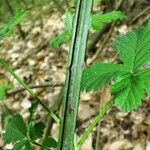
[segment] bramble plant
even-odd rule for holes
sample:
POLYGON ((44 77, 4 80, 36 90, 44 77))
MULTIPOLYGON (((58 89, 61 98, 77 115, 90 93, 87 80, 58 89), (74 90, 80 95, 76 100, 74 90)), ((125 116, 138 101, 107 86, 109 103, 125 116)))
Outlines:
POLYGON ((106 85, 109 81, 114 80, 115 82, 112 87, 111 92, 114 97, 114 101, 117 106, 123 111, 125 112, 129 112, 141 106, 141 101, 144 97, 144 93, 145 89, 146 91, 150 97, 150 68, 144 68, 144 66, 150 59, 150 43, 149 45, 150 39, 150 21, 147 26, 145 28, 141 28, 136 30, 132 32, 127 33, 126 35, 120 36, 115 40, 114 46, 119 55, 121 59, 123 64, 114 64, 96 63, 90 66, 84 70, 82 80, 82 84, 81 89, 87 91, 95 91, 99 89, 102 85, 106 85))
MULTIPOLYGON (((115 104, 122 112, 129 112, 137 108, 142 105, 141 101, 145 95, 145 90, 149 97, 150 95, 150 68, 144 67, 150 60, 150 22, 144 27, 128 33, 117 38, 114 44, 115 49, 119 55, 122 62, 121 64, 110 64, 99 62, 97 62, 84 69, 82 66, 84 61, 88 31, 91 29, 98 31, 102 29, 104 25, 118 20, 122 20, 126 18, 122 12, 118 11, 113 11, 105 14, 103 13, 91 14, 93 0, 78 0, 76 3, 76 10, 74 14, 68 9, 65 16, 64 22, 65 26, 65 30, 56 37, 52 39, 50 43, 53 48, 57 48, 71 39, 65 85, 61 118, 59 119, 42 101, 29 87, 26 83, 22 81, 19 77, 7 64, 4 60, 0 59, 0 63, 32 96, 35 101, 34 101, 29 109, 30 114, 27 122, 24 121, 21 115, 17 114, 12 117, 7 125, 6 130, 3 136, 4 143, 13 143, 14 145, 13 150, 32 150, 33 145, 46 149, 71 150, 73 149, 79 150, 86 139, 100 120, 101 120, 112 105, 115 104), (100 111, 98 115, 94 120, 78 142, 76 140, 76 135, 75 130, 79 99, 80 89, 87 92, 99 90, 103 86, 109 83, 111 81, 113 81, 111 92, 113 99, 108 102, 100 111), (60 129, 58 143, 53 137, 48 137, 40 144, 36 141, 42 139, 45 128, 45 122, 37 122, 34 118, 35 112, 39 104, 47 112, 51 118, 52 117, 60 129)), ((1 40, 10 35, 16 25, 20 22, 27 12, 21 10, 15 12, 14 16, 4 28, 0 29, 0 40, 1 40)), ((4 99, 8 90, 13 87, 10 83, 5 85, 0 85, 0 100, 4 99)), ((95 4, 99 1, 95 0, 95 4)))

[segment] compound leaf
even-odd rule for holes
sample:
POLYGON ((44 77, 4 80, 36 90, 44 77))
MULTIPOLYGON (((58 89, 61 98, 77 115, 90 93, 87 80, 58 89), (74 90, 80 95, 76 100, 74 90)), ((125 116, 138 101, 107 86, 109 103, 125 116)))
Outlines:
POLYGON ((125 72, 125 67, 123 65, 115 64, 96 63, 90 66, 85 69, 84 69, 82 77, 81 88, 82 91, 94 91, 101 88, 102 85, 106 85, 109 81, 114 79, 115 78, 120 74, 125 72))
POLYGON ((84 70, 83 73, 82 81, 81 85, 81 89, 87 91, 93 91, 98 89, 103 85, 107 83, 111 80, 115 80, 115 84, 112 87, 112 93, 114 96, 115 103, 121 110, 125 112, 129 112, 141 106, 141 100, 144 96, 144 91, 145 89, 148 94, 149 97, 150 95, 150 68, 148 68, 141 70, 141 67, 147 63, 150 59, 150 25, 150 21, 147 26, 144 28, 142 28, 132 32, 128 32, 126 35, 120 36, 117 38, 114 45, 116 50, 119 54, 124 65, 97 63, 84 70))
POLYGON ((104 25, 108 23, 112 23, 114 21, 118 20, 122 20, 126 18, 126 16, 120 11, 112 11, 112 12, 104 14, 100 13, 93 15, 92 14, 91 21, 91 26, 93 29, 98 31, 101 30, 104 25))
POLYGON ((125 112, 129 112, 133 110, 134 109, 139 108, 137 107, 141 106, 141 100, 144 96, 144 90, 142 80, 140 78, 130 75, 132 76, 123 79, 116 83, 112 86, 112 93, 114 96, 115 103, 121 110, 125 112))
POLYGON ((6 132, 3 137, 5 143, 15 142, 26 139, 26 135, 27 131, 25 123, 24 123, 23 119, 20 115, 17 115, 13 116, 13 117, 11 121, 8 125, 6 129, 6 132))

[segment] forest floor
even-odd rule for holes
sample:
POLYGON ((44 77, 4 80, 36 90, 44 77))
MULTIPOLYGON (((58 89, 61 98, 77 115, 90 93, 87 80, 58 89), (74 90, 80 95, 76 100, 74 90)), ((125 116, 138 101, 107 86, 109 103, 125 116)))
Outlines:
MULTIPOLYGON (((32 86, 40 85, 40 88, 32 88, 42 99, 47 106, 51 106, 57 99, 63 86, 65 79, 66 67, 68 55, 68 44, 63 45, 61 48, 55 49, 51 48, 49 44, 50 39, 51 39, 64 29, 63 16, 61 18, 55 9, 50 14, 46 13, 41 14, 33 21, 29 20, 29 16, 21 23, 22 29, 26 34, 26 39, 23 41, 17 29, 15 30, 15 34, 1 42, 0 53, 0 58, 4 58, 11 68, 28 84, 32 86), (48 85, 45 87, 42 85, 48 85)), ((142 107, 130 113, 123 113, 114 106, 107 114, 100 123, 89 136, 85 143, 83 145, 82 150, 92 150, 97 140, 96 136, 99 135, 99 140, 104 150, 150 150, 150 105, 148 97, 147 99, 143 100, 142 107)), ((103 49, 97 57, 96 61, 110 62, 117 61, 115 57, 116 55, 113 49, 113 43, 117 35, 125 33, 146 23, 146 19, 145 15, 150 14, 150 6, 146 5, 137 4, 134 6, 129 6, 130 10, 124 9, 128 6, 122 6, 122 10, 126 10, 125 14, 128 16, 126 21, 121 24, 117 24, 110 27, 111 33, 108 32, 104 34, 110 34, 106 44, 104 44, 103 49), (142 12, 146 9, 148 11, 142 12), (133 8, 134 12, 131 12, 133 8), (143 14, 139 13, 143 12, 143 14)), ((10 91, 8 93, 6 100, 0 104, 1 116, 0 133, 4 132, 3 125, 3 118, 15 113, 20 113, 26 121, 29 115, 28 110, 33 100, 31 96, 25 91, 19 91, 20 86, 16 80, 6 71, 0 66, 0 70, 3 77, 0 79, 0 83, 12 82, 14 84, 14 88, 10 91)), ((104 99, 104 103, 110 99, 110 89, 109 86, 104 88, 96 93, 83 93, 81 94, 77 124, 77 131, 79 138, 98 113, 103 104, 100 99, 104 99)), ((47 121, 47 115, 39 105, 36 114, 36 121, 40 120, 47 121)), ((58 136, 58 128, 54 122, 51 133, 57 140, 58 136)), ((4 145, 2 139, 0 139, 0 147, 5 147, 2 149, 10 148, 11 145, 4 145)), ((88 55, 87 62, 91 62, 91 54, 88 55)), ((104 39, 103 37, 97 45, 98 48, 104 39)), ((33 15, 37 13, 35 9, 30 15, 33 15)), ((56 114, 60 114, 58 110, 56 114)), ((97 6, 95 10, 99 9, 97 6)), ((90 33, 91 36, 94 33, 90 33)))

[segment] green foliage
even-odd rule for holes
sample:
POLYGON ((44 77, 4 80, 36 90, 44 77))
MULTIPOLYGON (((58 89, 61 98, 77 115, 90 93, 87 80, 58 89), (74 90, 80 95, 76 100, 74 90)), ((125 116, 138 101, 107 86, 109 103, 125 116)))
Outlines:
POLYGON ((36 101, 34 101, 29 109, 30 114, 28 120, 28 124, 32 123, 33 121, 34 114, 38 106, 38 102, 36 101))
MULTIPOLYGON (((43 136, 44 131, 45 127, 45 124, 41 123, 43 122, 34 123, 34 121, 30 122, 30 125, 29 123, 27 127, 25 123, 24 124, 23 118, 19 115, 14 115, 11 120, 8 124, 6 128, 6 131, 4 135, 3 134, 3 139, 5 143, 11 143, 11 141, 14 145, 13 150, 21 150, 19 149, 26 150, 32 150, 32 144, 38 139, 42 138, 43 136)), ((43 146, 44 148, 48 149, 57 147, 57 142, 52 138, 49 137, 44 141, 43 146)))
POLYGON ((54 48, 58 48, 62 45, 70 40, 72 32, 72 29, 73 17, 70 11, 68 9, 65 15, 64 21, 65 27, 65 31, 61 33, 56 37, 51 40, 50 45, 54 48))
POLYGON ((70 35, 69 32, 65 31, 63 32, 56 37, 51 40, 50 45, 54 48, 58 48, 65 43, 70 39, 70 35))
POLYGON ((69 12, 69 8, 66 12, 65 19, 64 17, 65 26, 65 30, 69 32, 71 36, 72 30, 73 17, 70 11, 69 12))
POLYGON ((129 112, 134 109, 138 108, 141 104, 141 100, 144 96, 144 92, 146 89, 146 91, 150 97, 150 68, 148 68, 144 69, 143 65, 145 65, 150 59, 150 23, 148 23, 148 25, 144 28, 139 29, 135 31, 127 33, 126 35, 120 36, 115 40, 114 46, 117 52, 118 52, 123 63, 122 65, 118 64, 109 64, 97 63, 87 68, 83 71, 82 82, 82 90, 89 91, 93 90, 94 91, 98 89, 103 85, 107 84, 110 80, 114 80, 115 82, 112 87, 111 91, 114 96, 115 103, 121 110, 125 112, 129 112))
POLYGON ((17 10, 14 15, 11 19, 4 27, 5 28, 0 29, 0 40, 1 40, 8 36, 12 34, 13 30, 18 23, 20 23, 20 22, 24 17, 26 14, 27 13, 23 10, 17 10))
POLYGON ((121 110, 125 112, 129 112, 134 109, 139 108, 137 107, 141 106, 141 100, 144 96, 144 91, 143 84, 141 79, 131 75, 127 78, 125 78, 113 85, 112 90, 112 94, 115 95, 115 103, 121 110))
POLYGON ((114 45, 120 56, 125 66, 127 66, 129 71, 133 72, 134 71, 135 71, 141 67, 149 61, 150 57, 150 43, 149 45, 150 39, 150 23, 144 28, 142 28, 137 30, 133 32, 129 32, 126 36, 122 36, 118 37, 114 45))
POLYGON ((7 91, 11 89, 12 88, 12 84, 2 84, 4 85, 0 85, 0 101, 4 100, 6 96, 7 91))
POLYGON ((137 77, 138 77, 142 80, 144 88, 145 88, 148 94, 149 97, 150 95, 150 68, 145 68, 147 69, 142 70, 137 73, 137 77))
POLYGON ((126 18, 126 16, 120 11, 112 11, 112 12, 104 14, 101 13, 101 12, 97 14, 91 16, 91 26, 93 29, 98 31, 102 29, 102 28, 105 24, 112 23, 114 21, 118 20, 122 20, 126 18))
POLYGON ((123 65, 113 64, 96 63, 86 68, 83 73, 82 80, 81 89, 87 91, 95 91, 102 87, 102 86, 107 84, 109 81, 115 79, 119 74, 124 73, 125 67, 123 65))
MULTIPOLYGON (((108 23, 112 23, 114 21, 118 20, 122 20, 126 18, 126 17, 122 12, 118 11, 112 11, 112 12, 105 14, 99 13, 95 15, 92 15, 91 18, 91 28, 92 28, 97 31, 101 30, 104 25, 108 23)), ((67 42, 71 39, 72 32, 73 16, 69 10, 67 10, 64 21, 65 27, 65 31, 61 33, 56 37, 51 40, 50 45, 54 48, 58 48, 62 45, 67 42)), ((99 0, 97 1, 94 2, 97 3, 101 1, 99 0)))
POLYGON ((32 148, 30 142, 27 140, 24 140, 17 142, 14 146, 12 150, 32 150, 32 148))
POLYGON ((44 130, 45 128, 45 124, 41 122, 37 122, 39 123, 31 123, 29 127, 29 135, 32 141, 34 141, 42 137, 43 137, 44 130))
MULTIPOLYGON (((4 39, 5 38, 10 35, 13 31, 13 30, 18 23, 20 23, 20 22, 26 14, 27 13, 23 10, 17 10, 15 14, 14 15, 6 25, 2 28, 0 28, 0 40, 4 39)), ((3 84, 5 85, 0 85, 0 101, 4 99, 8 90, 9 90, 13 87, 12 86, 11 84, 3 84)))
POLYGON ((45 139, 43 143, 43 146, 49 148, 56 148, 57 147, 57 143, 55 139, 50 137, 49 137, 45 139))
POLYGON ((5 133, 3 138, 5 143, 15 142, 19 141, 24 140, 26 139, 27 129, 22 117, 20 115, 17 115, 13 116, 13 117, 11 121, 8 125, 6 129, 6 133, 5 133))

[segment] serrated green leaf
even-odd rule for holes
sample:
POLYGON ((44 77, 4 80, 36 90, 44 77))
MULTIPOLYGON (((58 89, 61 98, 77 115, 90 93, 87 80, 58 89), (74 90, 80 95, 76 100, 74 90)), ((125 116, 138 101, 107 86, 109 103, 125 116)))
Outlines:
POLYGON ((136 70, 145 64, 150 60, 150 43, 149 45, 150 41, 150 21, 146 27, 136 31, 137 39, 138 39, 137 44, 135 56, 134 66, 134 70, 136 70))
POLYGON ((146 64, 150 59, 150 25, 150 21, 147 26, 144 28, 142 28, 132 32, 128 32, 126 35, 120 36, 119 36, 115 42, 115 47, 120 56, 123 63, 122 67, 119 69, 116 64, 113 68, 113 64, 95 64, 92 66, 84 70, 82 80, 81 89, 87 91, 96 90, 107 83, 111 80, 112 80, 116 81, 112 88, 112 94, 114 95, 115 103, 122 111, 127 112, 132 111, 132 110, 141 106, 141 100, 144 96, 144 91, 145 89, 148 94, 150 97, 150 68, 148 68, 141 70, 141 69, 145 63, 146 64))
POLYGON ((3 84, 5 85, 0 85, 0 101, 4 100, 6 96, 7 91, 11 89, 12 88, 12 84, 3 84))
POLYGON ((69 32, 71 36, 72 32, 72 29, 73 17, 70 11, 69 12, 69 8, 66 12, 65 19, 64 17, 65 26, 65 30, 69 32))
POLYGON ((25 143, 24 141, 19 141, 21 142, 17 142, 14 146, 12 150, 21 150, 25 143))
POLYGON ((114 43, 115 48, 119 54, 124 64, 128 69, 128 70, 132 72, 137 70, 142 66, 147 63, 150 59, 150 35, 150 24, 148 24, 147 27, 131 32, 127 33, 126 35, 120 36, 116 39, 115 44, 114 43))
POLYGON ((17 115, 13 116, 13 117, 11 121, 7 127, 6 130, 6 132, 3 137, 5 143, 16 142, 22 140, 23 140, 27 137, 26 136, 27 131, 26 126, 24 122, 22 117, 20 115, 17 115))
POLYGON ((28 140, 24 140, 24 141, 17 142, 14 146, 12 150, 32 150, 32 147, 29 141, 28 140))
POLYGON ((42 122, 37 122, 39 123, 31 124, 30 125, 29 130, 29 134, 32 141, 34 141, 42 137, 44 132, 45 126, 46 125, 42 122))
POLYGON ((132 74, 122 74, 121 76, 119 75, 116 79, 116 81, 114 85, 112 86, 111 90, 112 94, 117 93, 122 90, 126 89, 128 85, 129 79, 131 75, 132 74))
POLYGON ((50 137, 49 137, 45 139, 43 143, 43 146, 49 148, 49 149, 52 148, 56 148, 57 147, 57 143, 55 139, 50 137))
POLYGON ((132 72, 134 64, 135 51, 137 44, 136 46, 137 41, 137 37, 135 32, 130 32, 125 35, 121 36, 120 36, 116 39, 115 44, 114 43, 115 48, 119 54, 121 58, 121 59, 126 67, 127 67, 128 70, 132 72))
POLYGON ((56 37, 51 40, 50 45, 54 48, 58 48, 65 43, 70 39, 70 35, 68 31, 65 31, 63 32, 56 37))
POLYGON ((82 77, 81 88, 82 91, 94 91, 101 88, 101 86, 106 85, 109 81, 114 79, 119 75, 125 72, 125 67, 123 65, 115 64, 108 64, 100 63, 96 63, 90 66, 85 69, 84 69, 82 77))
POLYGON ((0 29, 0 40, 1 40, 6 37, 10 35, 12 35, 10 34, 14 31, 13 30, 18 23, 20 23, 20 22, 26 14, 26 11, 22 10, 17 10, 12 18, 8 23, 9 24, 6 24, 4 28, 0 29))
POLYGON ((102 28, 105 24, 112 23, 114 21, 118 20, 122 20, 126 18, 126 16, 120 11, 112 11, 112 12, 104 14, 101 13, 101 12, 97 14, 93 15, 92 14, 91 21, 91 26, 93 29, 98 31, 102 29, 102 28))
POLYGON ((144 87, 149 97, 150 95, 150 68, 147 68, 143 70, 138 72, 136 75, 138 77, 142 80, 144 87))
POLYGON ((129 112, 133 110, 134 109, 139 108, 137 107, 141 106, 141 100, 144 96, 144 90, 142 82, 140 78, 136 77, 131 75, 131 76, 120 81, 114 84, 112 88, 112 93, 114 96, 115 103, 121 110, 125 112, 129 112))

